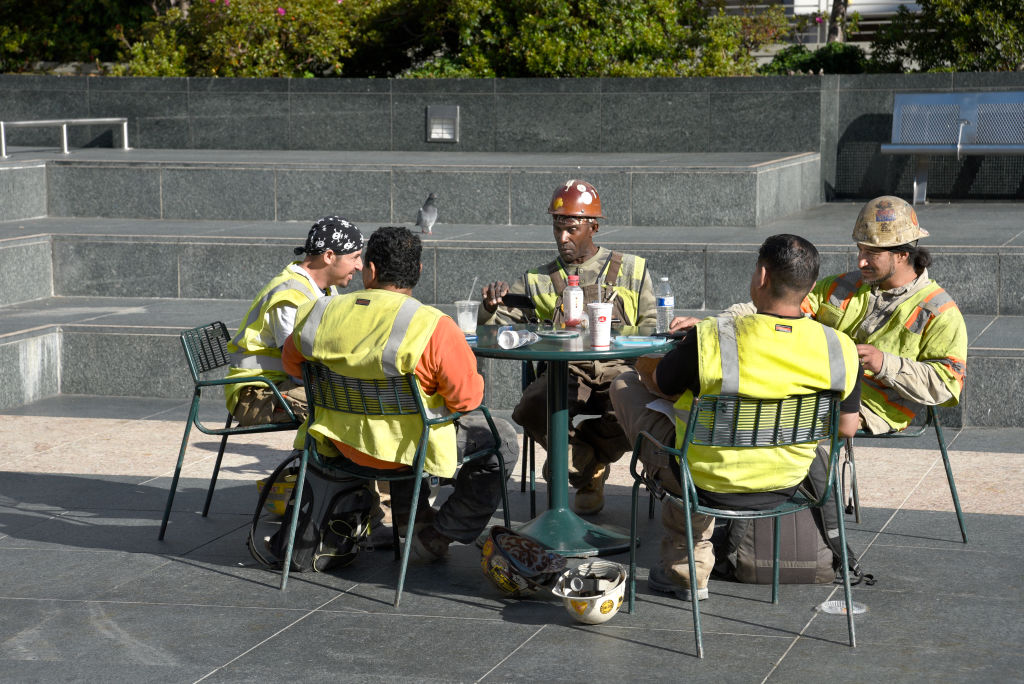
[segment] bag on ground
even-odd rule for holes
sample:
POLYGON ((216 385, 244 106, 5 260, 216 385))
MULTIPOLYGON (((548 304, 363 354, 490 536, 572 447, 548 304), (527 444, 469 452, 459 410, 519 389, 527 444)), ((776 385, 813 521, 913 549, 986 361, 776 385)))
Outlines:
MULTIPOLYGON (((310 571, 323 572, 350 564, 359 552, 362 542, 369 537, 371 516, 375 503, 375 495, 369 481, 333 480, 311 467, 307 467, 290 567, 291 571, 300 572, 310 571)), ((265 566, 280 569, 283 565, 295 501, 294 495, 289 501, 276 531, 270 535, 260 534, 260 522, 267 496, 279 480, 283 481, 288 472, 296 472, 302 452, 293 452, 275 470, 260 493, 247 541, 248 548, 255 559, 265 566)))

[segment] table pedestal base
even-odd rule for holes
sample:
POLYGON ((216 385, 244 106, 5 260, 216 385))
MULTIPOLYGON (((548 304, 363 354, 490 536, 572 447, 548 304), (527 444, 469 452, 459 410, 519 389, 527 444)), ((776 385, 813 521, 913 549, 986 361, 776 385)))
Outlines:
POLYGON ((559 554, 569 557, 582 557, 599 556, 627 552, 629 548, 629 531, 612 526, 600 526, 587 522, 567 508, 545 510, 532 520, 520 526, 514 526, 516 531, 532 538, 559 554))

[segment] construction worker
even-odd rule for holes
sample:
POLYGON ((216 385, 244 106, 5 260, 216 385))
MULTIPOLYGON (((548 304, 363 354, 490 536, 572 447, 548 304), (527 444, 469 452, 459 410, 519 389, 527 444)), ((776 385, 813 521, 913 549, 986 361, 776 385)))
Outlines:
MULTIPOLYGON (((500 280, 483 286, 478 324, 505 324, 527 322, 534 314, 538 320, 564 324, 561 296, 570 275, 578 275, 586 303, 610 300, 613 304, 613 320, 630 332, 649 335, 656 327, 655 302, 650 277, 644 259, 597 246, 594 242, 602 215, 601 199, 593 185, 583 180, 572 179, 554 189, 547 211, 551 215, 558 257, 544 265, 527 271, 511 285, 500 280), (503 297, 516 296, 521 301, 528 297, 534 310, 525 310, 517 305, 505 305, 503 297)), ((570 363, 570 448, 569 481, 577 490, 574 500, 574 510, 581 515, 597 514, 604 506, 604 483, 610 472, 610 464, 632 448, 617 421, 608 398, 608 389, 612 379, 631 367, 620 360, 570 363), (574 427, 575 416, 591 416, 574 427)), ((543 374, 526 388, 512 416, 536 442, 547 448, 547 376, 543 374)))
MULTIPOLYGON (((309 414, 301 378, 291 378, 284 372, 281 361, 281 347, 293 329, 296 311, 300 305, 331 293, 333 288, 347 286, 354 274, 362 268, 361 253, 365 239, 355 225, 338 216, 321 218, 310 229, 303 246, 293 249, 296 255, 306 254, 302 260, 292 262, 261 290, 250 307, 237 333, 227 346, 232 361, 226 378, 232 379, 257 376, 263 376, 273 381, 300 421, 309 414)), ((278 403, 272 390, 262 383, 237 383, 224 386, 227 409, 243 426, 282 421, 288 415, 278 403)))
MULTIPOLYGON (((636 365, 639 372, 624 373, 612 383, 611 400, 628 436, 634 438, 644 430, 663 443, 681 447, 694 398, 702 394, 736 394, 748 397, 774 399, 831 389, 841 394, 839 433, 851 437, 857 429, 860 372, 857 349, 850 337, 804 316, 800 307, 819 274, 819 254, 812 244, 799 236, 783 234, 769 237, 761 246, 749 286, 754 311, 746 315, 704 318, 663 358, 636 365), (674 400, 674 420, 646 406, 657 396, 674 400)), ((688 464, 700 500, 708 505, 725 509, 763 510, 773 508, 792 496, 804 480, 816 456, 814 443, 793 446, 746 449, 724 449, 694 446, 688 451, 688 464)), ((650 590, 673 594, 686 600, 708 598, 707 583, 716 560, 711 540, 715 518, 701 514, 692 514, 696 582, 690 582, 686 518, 690 513, 674 500, 667 500, 661 511, 664 530, 660 563, 651 568, 648 581, 650 590)), ((682 495, 679 465, 670 461, 668 455, 646 442, 639 456, 647 473, 672 494, 682 495)))
MULTIPOLYGON (((377 380, 392 374, 416 373, 425 406, 432 414, 471 411, 481 405, 485 381, 477 371, 476 357, 455 322, 439 310, 418 301, 411 294, 422 273, 422 242, 405 227, 384 226, 373 233, 366 246, 366 267, 362 275, 364 289, 343 295, 321 298, 298 309, 293 333, 284 344, 283 363, 288 373, 300 373, 303 360, 317 361, 342 374, 377 380)), ((451 479, 455 489, 436 512, 427 502, 428 487, 422 487, 412 549, 415 558, 429 563, 446 557, 451 542, 472 543, 487 525, 501 500, 508 476, 514 469, 518 453, 514 427, 505 420, 494 419, 506 468, 504 473, 496 454, 461 464, 461 456, 494 444, 494 437, 483 415, 474 413, 460 417, 456 423, 430 429, 424 466, 425 473, 451 479)), ((372 421, 361 415, 328 411, 308 427, 320 449, 363 467, 385 471, 412 466, 422 424, 417 416, 394 416, 372 421)), ((411 480, 391 482, 391 498, 397 518, 407 517, 413 489, 411 480)))

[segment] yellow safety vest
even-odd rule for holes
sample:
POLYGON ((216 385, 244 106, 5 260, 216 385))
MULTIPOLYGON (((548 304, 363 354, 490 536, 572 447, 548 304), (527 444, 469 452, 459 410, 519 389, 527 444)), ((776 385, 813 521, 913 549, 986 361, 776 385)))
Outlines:
MULTIPOLYGON (((954 301, 934 280, 899 305, 881 328, 866 337, 858 332, 867 311, 872 286, 862 281, 859 271, 820 279, 809 295, 804 306, 819 322, 849 334, 856 342, 870 344, 884 352, 930 364, 953 397, 943 405, 952 406, 958 405, 966 370, 967 338, 964 320, 954 301)), ((906 428, 921 407, 875 379, 873 373, 866 370, 861 392, 862 405, 881 417, 896 431, 906 428)))
MULTIPOLYGON (((639 316, 639 298, 646 266, 644 259, 636 256, 609 251, 605 264, 597 281, 613 288, 617 295, 612 307, 624 317, 622 322, 622 326, 636 326, 639 316), (616 274, 610 271, 614 264, 618 264, 616 274)), ((567 282, 567 273, 560 259, 556 259, 540 268, 532 269, 525 274, 526 291, 534 303, 538 320, 555 320, 555 311, 559 304, 559 298, 567 282)), ((581 282, 581 286, 589 285, 581 282)))
MULTIPOLYGON (((832 389, 848 396, 857 382, 859 361, 855 344, 848 336, 808 318, 792 319, 759 314, 734 318, 708 318, 697 324, 700 394, 719 394, 774 399, 832 389)), ((777 490, 797 485, 804 479, 815 453, 815 442, 772 448, 725 448, 691 445, 688 451, 689 468, 697 487, 712 492, 755 492, 777 490)), ((693 396, 688 390, 676 402, 676 448, 682 447, 693 396)))
MULTIPOLYGON (((276 384, 284 381, 289 376, 284 372, 281 360, 281 348, 264 344, 263 337, 269 322, 269 312, 274 308, 286 304, 296 307, 318 298, 321 294, 312 287, 307 279, 286 268, 269 282, 260 292, 248 311, 234 338, 230 341, 227 348, 231 363, 226 377, 230 379, 260 376, 266 377, 276 384)), ((266 386, 261 383, 239 383, 224 386, 226 404, 229 411, 234 411, 241 389, 248 385, 266 386)), ((302 263, 296 260, 292 265, 302 263)))
MULTIPOLYGON (((361 379, 379 379, 413 373, 443 313, 406 295, 382 289, 373 289, 335 296, 325 297, 299 307, 292 339, 304 357, 322 363, 336 373, 361 379)), ((334 440, 379 459, 409 465, 413 464, 423 424, 418 415, 370 417, 317 409, 315 422, 307 428, 319 443, 334 440)), ((450 424, 430 428, 424 471, 448 478, 455 473, 458 463, 455 428, 450 424)), ((441 394, 426 395, 420 388, 421 396, 429 416, 434 417, 448 413, 441 394)))

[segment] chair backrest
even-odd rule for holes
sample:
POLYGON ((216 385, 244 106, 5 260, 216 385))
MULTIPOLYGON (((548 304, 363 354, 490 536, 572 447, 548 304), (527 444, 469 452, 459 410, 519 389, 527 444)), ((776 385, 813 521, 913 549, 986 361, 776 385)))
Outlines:
POLYGON ((226 326, 222 322, 218 321, 181 332, 180 338, 194 382, 199 382, 202 373, 217 369, 230 364, 227 349, 229 338, 226 326))
POLYGON ((825 391, 814 394, 796 395, 782 399, 758 399, 725 395, 701 395, 691 414, 688 441, 697 445, 716 447, 767 447, 797 444, 829 438, 834 430, 832 422, 837 416, 838 399, 833 391, 825 391))
POLYGON ((391 377, 381 380, 370 380, 353 378, 336 373, 323 364, 307 361, 302 364, 307 399, 310 405, 312 421, 314 408, 319 408, 369 416, 425 415, 415 375, 411 374, 391 377))
MULTIPOLYGON (((686 436, 681 448, 681 459, 685 459, 690 444, 711 447, 744 448, 767 448, 830 440, 830 460, 835 460, 839 452, 838 427, 840 396, 836 391, 827 390, 816 393, 796 395, 781 399, 760 399, 728 395, 701 395, 691 411, 686 436)), ((829 463, 829 479, 825 492, 831 487, 833 463, 829 463)), ((691 478, 687 477, 691 493, 695 497, 697 492, 691 478)))

